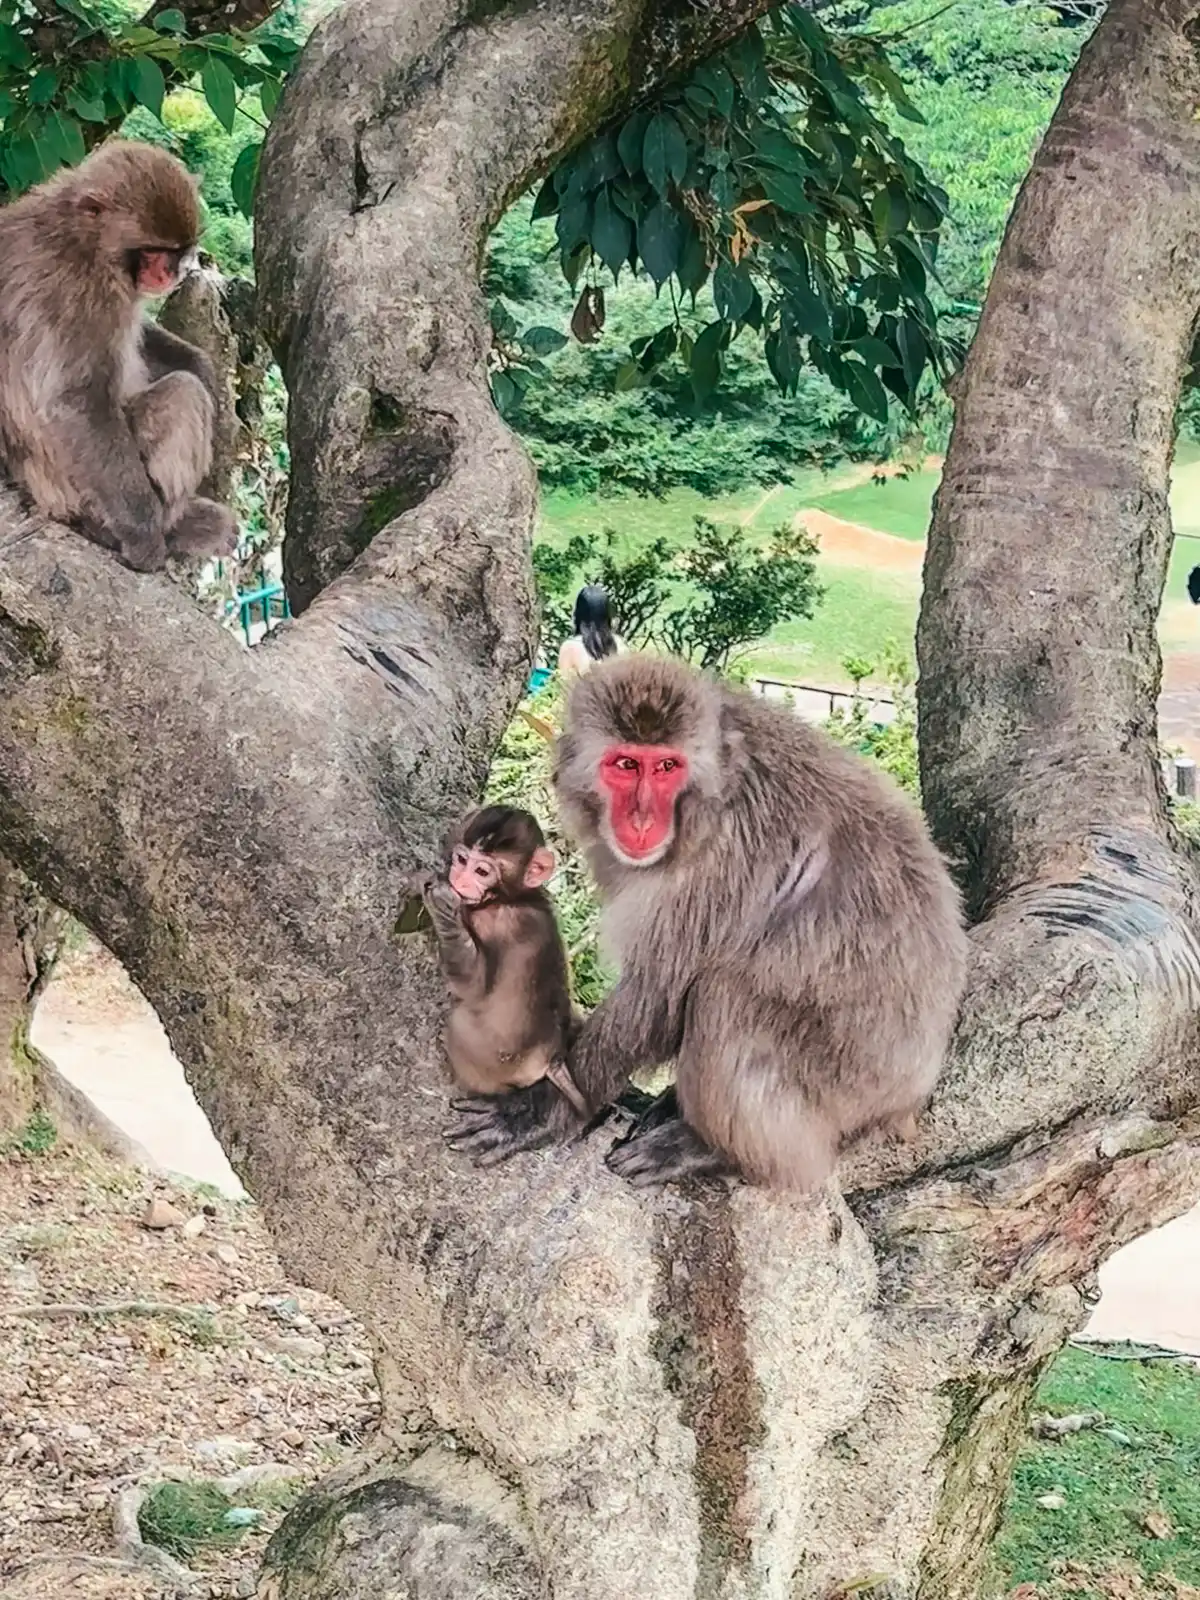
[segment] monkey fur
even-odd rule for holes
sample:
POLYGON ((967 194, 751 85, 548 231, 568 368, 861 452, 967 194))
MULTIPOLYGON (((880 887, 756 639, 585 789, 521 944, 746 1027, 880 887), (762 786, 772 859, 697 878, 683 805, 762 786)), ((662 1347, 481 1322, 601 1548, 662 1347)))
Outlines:
POLYGON ((430 916, 452 1004, 445 1031, 445 1048, 457 1083, 470 1094, 494 1095, 547 1078, 581 1117, 588 1112, 564 1061, 577 1021, 571 1003, 566 955, 545 884, 555 869, 554 857, 533 814, 515 807, 489 806, 468 814, 448 841, 446 863, 441 875, 424 875, 414 883, 430 916))
POLYGON ((200 232, 196 184, 178 159, 152 146, 116 139, 0 210, 0 466, 44 515, 67 523, 138 571, 163 568, 167 554, 230 554, 236 541, 236 522, 228 509, 195 494, 211 466, 217 384, 207 355, 142 316, 141 298, 173 289, 188 266, 200 232))
MULTIPOLYGON (((840 1148, 874 1127, 908 1135, 934 1089, 956 1021, 966 970, 967 945, 958 893, 918 810, 884 773, 784 707, 712 682, 678 661, 631 655, 601 663, 571 688, 553 775, 564 823, 588 854, 603 903, 603 938, 621 964, 619 983, 584 1023, 567 1058, 572 1076, 592 1108, 614 1102, 634 1070, 673 1061, 676 1081, 608 1154, 609 1167, 636 1185, 731 1174, 782 1189, 815 1190, 832 1173, 840 1148)), ((452 1145, 491 1161, 567 1137, 575 1128, 569 1108, 537 1084, 494 1101, 465 1100, 446 1136, 452 1145)))

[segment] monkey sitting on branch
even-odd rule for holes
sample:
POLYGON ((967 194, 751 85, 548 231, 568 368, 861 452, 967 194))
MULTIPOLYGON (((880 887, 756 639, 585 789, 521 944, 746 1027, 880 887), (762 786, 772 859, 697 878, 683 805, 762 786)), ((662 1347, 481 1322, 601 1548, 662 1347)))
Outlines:
MULTIPOLYGON (((607 1155, 609 1168, 637 1186, 684 1178, 735 1175, 776 1187, 812 1191, 832 1173, 840 1148, 872 1127, 909 1135, 939 1076, 964 988, 967 948, 958 893, 917 809, 881 770, 781 706, 710 681, 677 661, 630 655, 598 664, 571 688, 553 774, 565 825, 586 850, 604 903, 603 936, 620 962, 620 982, 582 1025, 567 1056, 571 1075, 592 1111, 613 1103, 637 1069, 673 1061, 676 1081, 607 1155)), ((462 1100, 446 1136, 452 1145, 490 1162, 570 1136, 582 1117, 542 1083, 497 1098, 462 1100)))
MULTIPOLYGON (((493 1095, 547 1079, 581 1117, 587 1119, 587 1108, 564 1063, 577 1022, 570 998, 567 958, 546 887, 557 865, 536 819, 527 810, 492 805, 468 814, 450 839, 443 873, 418 875, 410 886, 424 904, 437 939, 442 969, 452 1001, 445 1033, 445 1047, 456 1082, 471 1095, 493 1095)), ((408 915, 401 920, 401 931, 415 931, 415 920, 408 915)))
POLYGON ((230 510, 196 494, 211 466, 217 389, 207 355, 143 316, 141 300, 171 292, 191 266, 199 234, 199 203, 193 178, 176 158, 153 146, 112 139, 73 169, 66 169, 0 211, 0 467, 47 517, 66 522, 137 570, 160 570, 169 554, 231 554, 238 530, 230 510))

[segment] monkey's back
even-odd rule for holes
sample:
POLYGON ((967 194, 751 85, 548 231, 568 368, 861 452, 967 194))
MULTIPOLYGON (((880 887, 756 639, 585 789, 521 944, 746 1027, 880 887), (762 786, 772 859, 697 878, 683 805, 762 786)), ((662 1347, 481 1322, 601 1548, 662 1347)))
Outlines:
POLYGON ((931 1092, 944 1060, 965 981, 968 948, 959 893, 915 803, 874 763, 847 749, 788 709, 747 695, 723 691, 723 721, 745 757, 741 788, 718 820, 720 877, 713 889, 731 903, 756 854, 785 888, 765 926, 750 926, 745 975, 762 1006, 791 1005, 806 1046, 790 1064, 811 1096, 824 1105, 843 1137, 920 1106, 931 1092), (786 887, 798 859, 811 859, 815 850, 820 870, 810 887, 789 897, 786 887))

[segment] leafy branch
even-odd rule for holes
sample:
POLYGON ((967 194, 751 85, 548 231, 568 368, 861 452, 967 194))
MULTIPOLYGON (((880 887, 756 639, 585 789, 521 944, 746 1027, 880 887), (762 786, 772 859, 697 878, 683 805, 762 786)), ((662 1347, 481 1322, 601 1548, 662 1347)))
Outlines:
MULTIPOLYGON (((252 24, 268 17, 279 0, 246 0, 233 8, 212 6, 205 0, 150 11, 143 19, 128 21, 89 0, 0 0, 0 182, 11 197, 21 194, 64 166, 78 163, 95 143, 140 105, 162 121, 164 100, 171 86, 197 81, 211 110, 226 132, 231 132, 245 97, 253 95, 265 121, 269 121, 300 46, 294 39, 231 28, 230 17, 252 24)), ((231 178, 234 200, 247 216, 252 211, 259 147, 251 144, 241 152, 231 178)))
POLYGON ((923 374, 948 375, 962 358, 961 343, 941 332, 928 292, 947 201, 872 107, 872 99, 886 98, 904 118, 922 120, 878 42, 858 36, 837 39, 800 6, 788 4, 695 72, 687 82, 581 147, 545 181, 534 204, 533 216, 555 218, 562 272, 580 292, 571 331, 588 343, 604 323, 597 272, 643 271, 671 294, 672 317, 661 329, 634 342, 617 378, 618 388, 642 387, 663 363, 678 356, 688 369, 697 402, 719 384, 729 344, 747 328, 762 338, 772 375, 783 394, 794 394, 805 363, 826 376, 865 415, 887 421, 890 391, 912 414, 923 374), (708 285, 716 317, 701 324, 681 312, 708 285))

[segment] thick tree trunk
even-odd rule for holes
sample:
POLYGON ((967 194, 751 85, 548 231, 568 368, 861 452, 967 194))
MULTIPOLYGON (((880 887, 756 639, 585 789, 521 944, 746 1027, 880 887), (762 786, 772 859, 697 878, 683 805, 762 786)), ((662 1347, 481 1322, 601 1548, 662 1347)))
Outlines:
POLYGON ((931 549, 922 682, 927 787, 944 839, 985 838, 970 857, 976 903, 993 908, 978 931, 970 1004, 951 1070, 915 1150, 846 1163, 851 1196, 802 1201, 735 1188, 636 1195, 602 1168, 603 1136, 480 1174, 444 1150, 436 1041, 440 987, 426 946, 390 939, 401 874, 429 860, 445 820, 474 795, 529 661, 531 470, 486 398, 486 325, 475 273, 491 219, 565 145, 748 20, 757 0, 474 8, 349 0, 320 30, 275 122, 263 170, 260 233, 265 302, 293 392, 289 579, 304 616, 249 653, 158 580, 133 575, 66 532, 23 524, 10 497, 0 502, 0 848, 105 938, 158 1010, 224 1147, 264 1209, 290 1271, 342 1299, 372 1331, 385 1408, 374 1458, 306 1499, 273 1542, 263 1592, 287 1600, 543 1596, 568 1600, 796 1600, 882 1572, 896 1592, 963 1600, 974 1592, 1036 1376, 1083 1314, 1078 1285, 1115 1246, 1184 1209, 1200 1192, 1195 1019, 1199 972, 1191 876, 1172 851, 1152 778, 1153 612, 1162 580, 1167 432, 1185 327, 1195 309, 1200 186, 1191 183, 1200 74, 1185 32, 1192 7, 1117 0, 1088 48, 1017 213, 971 365, 931 549), (1089 601, 1099 619, 1069 655, 1059 625, 1089 601), (1053 218, 1080 230, 1109 218, 1086 265, 1053 218), (1061 784, 1037 764, 1046 749, 1073 765, 1061 784), (1112 424, 1098 463, 1078 442, 1112 424), (1023 645, 1024 618, 1042 647, 1014 673, 1023 645), (1121 392, 1134 445, 1107 414, 1121 392), (991 523, 972 506, 1005 485, 991 523))

